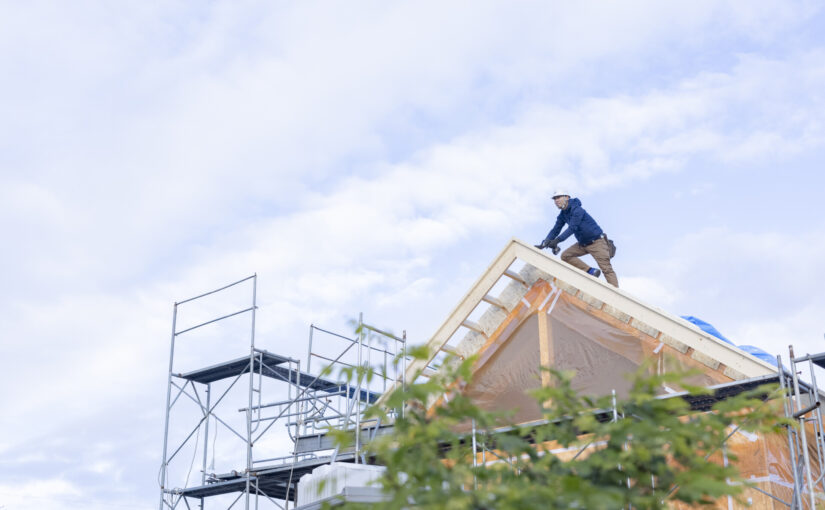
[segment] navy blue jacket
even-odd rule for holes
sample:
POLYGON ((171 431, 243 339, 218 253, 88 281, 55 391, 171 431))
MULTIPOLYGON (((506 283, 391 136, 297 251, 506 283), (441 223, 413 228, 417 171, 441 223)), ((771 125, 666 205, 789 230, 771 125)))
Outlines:
POLYGON ((558 236, 559 242, 566 240, 571 234, 575 235, 576 239, 580 245, 588 245, 600 237, 604 233, 600 227, 581 205, 581 201, 577 198, 572 198, 565 209, 561 210, 553 228, 548 234, 545 241, 549 242, 558 236), (568 228, 559 236, 561 230, 566 222, 568 228))

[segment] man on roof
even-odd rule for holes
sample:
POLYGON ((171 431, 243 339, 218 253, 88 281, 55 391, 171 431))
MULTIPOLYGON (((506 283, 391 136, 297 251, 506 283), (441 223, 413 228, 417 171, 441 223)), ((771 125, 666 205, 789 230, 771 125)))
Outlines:
POLYGON ((611 247, 606 236, 600 227, 581 205, 581 201, 577 198, 571 198, 567 191, 559 190, 553 194, 553 200, 560 211, 555 224, 541 244, 535 246, 540 249, 550 248, 557 254, 558 244, 569 238, 571 234, 575 236, 577 242, 562 253, 561 259, 579 269, 597 278, 603 273, 607 282, 618 288, 618 280, 610 262, 611 254, 611 247), (596 261, 598 268, 592 268, 578 258, 589 253, 596 261), (568 227, 563 233, 562 228, 566 223, 568 227))

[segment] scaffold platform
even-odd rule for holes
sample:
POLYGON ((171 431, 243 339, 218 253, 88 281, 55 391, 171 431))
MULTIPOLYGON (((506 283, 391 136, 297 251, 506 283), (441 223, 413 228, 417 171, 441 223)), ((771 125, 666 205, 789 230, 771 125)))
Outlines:
MULTIPOLYGON (((290 487, 288 500, 294 501, 297 483, 301 476, 310 472, 320 466, 328 464, 333 460, 330 456, 303 460, 292 463, 275 466, 267 466, 255 469, 250 478, 253 493, 256 483, 259 491, 274 499, 287 499, 287 487, 290 487)), ((184 489, 179 492, 183 497, 201 498, 245 491, 247 479, 245 473, 231 473, 215 476, 218 481, 184 489)), ((343 453, 336 456, 335 462, 354 462, 355 458, 354 453, 343 453)))
MULTIPOLYGON (((253 373, 258 374, 285 382, 295 384, 301 387, 328 393, 348 394, 349 398, 354 398, 357 392, 355 388, 344 383, 337 382, 290 368, 280 366, 290 361, 290 358, 262 350, 257 350, 253 358, 253 373)), ((174 374, 179 378, 203 384, 207 384, 248 373, 250 365, 250 356, 245 356, 186 373, 174 374)), ((378 400, 381 393, 362 389, 360 393, 362 401, 372 403, 378 400)))

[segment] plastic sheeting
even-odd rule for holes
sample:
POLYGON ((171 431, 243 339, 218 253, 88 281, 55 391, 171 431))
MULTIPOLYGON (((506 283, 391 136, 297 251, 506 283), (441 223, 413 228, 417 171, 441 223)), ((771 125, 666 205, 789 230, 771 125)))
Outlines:
MULTIPOLYGON (((494 338, 484 363, 477 368, 473 380, 464 391, 484 410, 511 412, 509 423, 523 423, 541 418, 539 406, 526 392, 541 385, 541 360, 560 370, 575 370, 572 386, 583 394, 596 397, 608 395, 615 389, 620 399, 631 387, 626 375, 634 373, 647 358, 657 361, 649 366, 651 371, 666 372, 699 369, 702 373, 688 378, 689 383, 700 386, 707 386, 731 380, 719 372, 713 371, 666 345, 651 341, 650 337, 626 324, 607 318, 601 318, 575 298, 562 291, 549 314, 541 310, 529 316, 508 336, 494 338)), ((733 462, 738 466, 744 477, 769 494, 786 501, 790 501, 793 484, 790 455, 786 436, 782 434, 753 434, 739 431, 730 438, 723 453, 714 454, 710 460, 714 462, 733 462)), ((756 490, 747 489, 744 497, 751 502, 750 508, 784 508, 776 500, 756 490)), ((747 508, 723 497, 713 508, 747 508)), ((809 425, 808 432, 811 457, 816 458, 814 433, 809 425)), ((670 508, 688 509, 694 507, 671 503, 670 508)), ((677 391, 681 388, 662 388, 661 392, 677 391)), ((572 451, 552 451, 562 457, 572 451)), ((814 466, 815 477, 819 476, 819 466, 814 466)), ((755 354, 745 346, 743 350, 755 354)))
MULTIPOLYGON (((647 336, 628 326, 621 328, 600 319, 587 310, 576 305, 573 298, 564 293, 550 315, 550 332, 548 340, 552 361, 551 365, 558 370, 576 370, 572 383, 573 388, 585 395, 596 397, 608 395, 615 389, 618 397, 627 396, 631 384, 627 378, 637 371, 646 359, 657 360, 649 369, 658 373, 683 372, 698 368, 702 372, 685 378, 692 385, 707 386, 731 380, 719 373, 704 370, 695 362, 665 346, 656 349, 647 336)), ((662 387, 660 393, 680 391, 679 387, 668 388, 662 387)))
POLYGON ((558 370, 574 370, 575 374, 571 382, 572 387, 580 394, 597 397, 611 394, 614 388, 619 397, 626 396, 632 384, 625 375, 635 373, 645 356, 640 339, 602 321, 571 303, 568 295, 562 294, 562 298, 556 304, 549 318, 548 339, 551 365, 558 370))
POLYGON ((693 316, 682 316, 682 318, 694 324, 704 331, 727 343, 736 347, 743 351, 771 364, 777 367, 776 357, 757 347, 749 345, 741 345, 737 346, 731 341, 722 335, 713 325, 693 316))
POLYGON ((773 365, 773 366, 777 366, 777 362, 774 356, 759 348, 754 346, 748 345, 741 345, 736 346, 741 350, 773 365))
POLYGON ((680 316, 684 319, 692 323, 697 326, 702 330, 731 345, 735 345, 734 343, 725 337, 712 325, 696 317, 692 316, 680 316))
POLYGON ((540 419, 542 415, 538 404, 527 392, 541 386, 540 373, 540 356, 537 314, 533 314, 526 319, 484 364, 476 370, 472 381, 464 391, 482 410, 512 412, 512 423, 520 423, 540 419))
MULTIPOLYGON (((748 432, 740 429, 730 436, 722 449, 717 450, 708 461, 720 464, 728 463, 735 466, 743 478, 760 489, 745 488, 742 497, 743 503, 737 502, 735 498, 722 497, 710 506, 691 505, 671 500, 667 502, 667 507, 674 510, 692 510, 703 508, 723 510, 767 509, 780 510, 789 508, 773 498, 791 502, 793 490, 793 477, 790 452, 786 433, 765 434, 748 432)), ((556 456, 563 461, 567 461, 576 456, 586 456, 597 453, 601 446, 599 441, 591 442, 592 436, 584 435, 579 437, 579 444, 563 448, 558 442, 548 442, 541 445, 542 450, 556 456), (580 447, 589 443, 581 454, 580 447)), ((812 466, 813 478, 818 479, 821 472, 816 460, 817 456, 814 430, 811 423, 806 427, 812 466)), ((818 493, 823 495, 823 483, 819 482, 815 488, 818 493)), ((806 502, 809 494, 805 488, 804 495, 806 502)), ((632 440, 627 447, 633 448, 632 440)))
MULTIPOLYGON (((512 413, 510 423, 521 423, 541 418, 540 408, 528 392, 541 386, 540 365, 543 351, 548 365, 558 370, 573 371, 572 387, 581 394, 593 397, 609 396, 614 389, 619 398, 627 396, 631 386, 629 378, 648 359, 655 360, 648 370, 659 373, 685 372, 699 368, 699 373, 686 378, 686 382, 700 387, 731 381, 721 373, 712 371, 667 346, 657 346, 648 336, 625 324, 614 324, 598 317, 567 293, 561 292, 549 315, 543 311, 531 314, 508 337, 496 339, 488 349, 496 349, 475 371, 473 379, 464 392, 483 410, 512 413), (540 337, 539 321, 546 321, 546 338, 540 337)), ((675 386, 659 388, 662 394, 682 390, 675 386)))
POLYGON ((297 488, 297 498, 296 505, 302 506, 343 493, 346 489, 358 487, 366 487, 374 485, 387 469, 383 466, 335 462, 331 464, 319 466, 310 473, 304 475, 300 478, 297 488))
MULTIPOLYGON (((726 459, 738 468, 743 478, 754 484, 765 493, 746 488, 742 497, 750 506, 737 503, 734 499, 722 498, 709 508, 722 509, 785 509, 789 508, 770 496, 790 502, 793 494, 793 483, 792 462, 787 437, 784 433, 774 434, 736 432, 726 443, 724 451, 711 456, 711 462, 724 463, 726 459)), ((806 428, 812 466, 813 478, 818 479, 821 472, 816 460, 817 456, 813 426, 809 423, 806 428)), ((672 503, 668 506, 673 509, 695 509, 691 505, 672 503)), ((822 493, 822 482, 815 487, 817 492, 822 493)), ((809 496, 806 488, 803 495, 806 501, 809 496)))

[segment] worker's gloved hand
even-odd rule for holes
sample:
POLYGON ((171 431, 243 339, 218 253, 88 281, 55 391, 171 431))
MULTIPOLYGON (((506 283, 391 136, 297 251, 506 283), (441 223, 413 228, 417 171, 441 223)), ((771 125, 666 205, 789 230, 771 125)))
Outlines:
POLYGON ((558 239, 554 239, 546 243, 546 247, 552 249, 554 252, 557 248, 559 243, 558 239))

